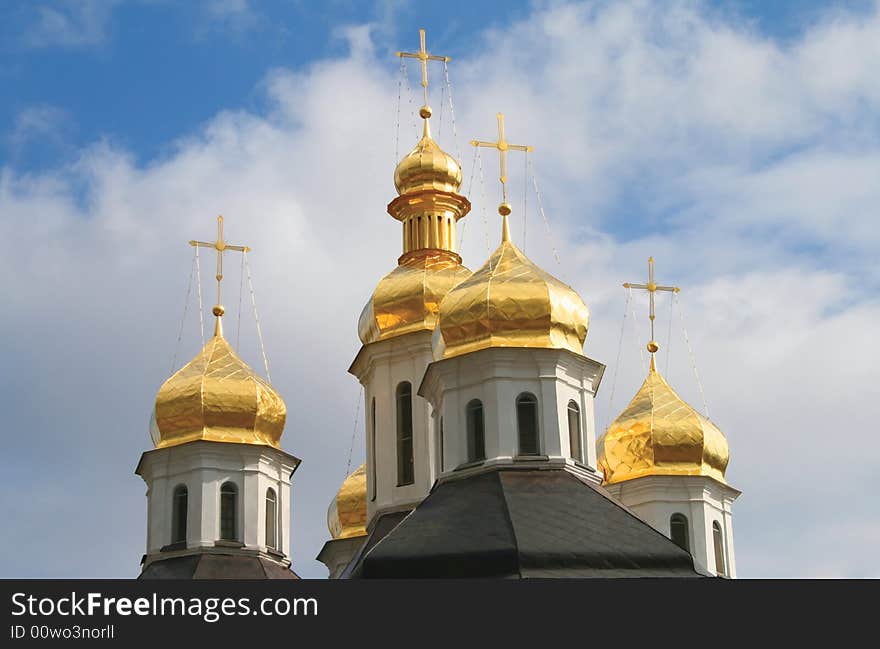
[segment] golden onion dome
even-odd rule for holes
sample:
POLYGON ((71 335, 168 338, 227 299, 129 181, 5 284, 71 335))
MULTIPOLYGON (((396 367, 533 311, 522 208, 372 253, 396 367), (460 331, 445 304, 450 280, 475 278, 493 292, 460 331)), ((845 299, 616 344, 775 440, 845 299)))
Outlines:
POLYGON ((598 463, 604 472, 604 484, 611 484, 649 475, 704 475, 725 483, 725 473, 729 460, 729 448, 725 436, 715 425, 680 398, 656 369, 652 355, 651 368, 645 381, 630 403, 609 427, 604 436, 597 441, 598 463))
POLYGON ((462 168, 453 157, 443 151, 430 135, 427 118, 424 120, 424 135, 414 149, 402 159, 395 169, 394 180, 397 191, 402 195, 427 190, 437 190, 456 194, 462 182, 462 168))
POLYGON ((419 249, 402 255, 398 266, 383 278, 379 282, 361 314, 358 326, 360 340, 364 344, 418 331, 434 329, 441 301, 454 286, 470 275, 471 271, 462 265, 460 257, 456 253, 438 249, 419 249))
POLYGON ((526 257, 510 240, 507 217, 505 213, 502 242, 483 266, 449 292, 440 305, 439 322, 434 338, 434 358, 438 360, 490 347, 521 347, 567 349, 581 355, 589 324, 589 310, 576 291, 543 270, 526 257))
MULTIPOLYGON (((283 400, 268 382, 254 372, 235 352, 223 336, 218 315, 215 335, 192 360, 168 379, 160 388, 156 398, 151 432, 155 446, 161 448, 199 440, 273 446, 277 448, 285 425, 286 409, 283 400)), ((222 316, 222 307, 215 307, 215 315, 219 311, 222 316)))
POLYGON ((361 465, 358 469, 346 478, 336 496, 332 501, 328 510, 328 527, 333 539, 342 539, 365 535, 367 518, 366 483, 365 465, 361 465))

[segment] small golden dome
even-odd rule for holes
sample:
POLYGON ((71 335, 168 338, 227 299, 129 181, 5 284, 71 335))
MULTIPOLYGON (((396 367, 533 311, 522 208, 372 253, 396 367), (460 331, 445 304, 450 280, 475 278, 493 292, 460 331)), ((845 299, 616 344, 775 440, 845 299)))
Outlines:
POLYGON ((652 361, 652 366, 644 383, 629 404, 597 442, 598 463, 605 473, 605 484, 617 483, 647 475, 704 475, 725 483, 725 473, 729 460, 729 448, 725 436, 713 423, 681 399, 655 368, 652 361))
POLYGON ((501 244, 483 266, 449 292, 440 305, 438 332, 434 337, 434 358, 438 360, 490 347, 522 347, 567 349, 581 355, 589 324, 589 310, 575 290, 547 273, 531 261, 510 241, 505 217, 504 236, 501 244))
POLYGON ((394 180, 397 191, 400 195, 426 190, 436 190, 452 193, 458 192, 462 181, 462 173, 460 165, 452 156, 444 152, 430 136, 427 120, 425 120, 424 135, 413 150, 400 161, 395 170, 394 180))
POLYGON ((282 399, 269 383, 255 373, 245 362, 241 360, 222 335, 219 323, 214 336, 196 357, 167 380, 158 391, 154 411, 155 422, 150 423, 154 444, 160 448, 201 440, 266 445, 278 447, 285 423, 286 409, 282 399))
POLYGON ((367 510, 366 495, 366 480, 365 465, 361 465, 358 469, 346 478, 328 510, 328 527, 333 539, 341 539, 365 535, 366 531, 367 510))
POLYGON ((441 301, 454 286, 470 275, 471 271, 462 265, 460 257, 454 253, 437 249, 419 249, 403 255, 398 266, 380 281, 363 310, 358 325, 360 341, 365 344, 417 331, 434 329, 441 301))

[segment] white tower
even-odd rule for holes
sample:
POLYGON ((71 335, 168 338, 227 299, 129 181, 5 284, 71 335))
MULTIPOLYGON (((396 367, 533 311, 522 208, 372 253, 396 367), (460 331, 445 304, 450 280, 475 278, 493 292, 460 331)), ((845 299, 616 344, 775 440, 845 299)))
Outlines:
POLYGON ((366 484, 367 530, 378 514, 411 509, 423 499, 435 481, 438 469, 438 448, 430 405, 416 393, 426 368, 432 360, 431 341, 440 302, 449 290, 470 275, 457 252, 456 223, 470 211, 470 202, 458 192, 462 181, 461 167, 454 158, 441 150, 430 134, 429 119, 432 113, 427 103, 427 60, 449 60, 428 54, 425 48, 424 30, 421 30, 421 50, 416 53, 398 53, 421 60, 425 105, 419 110, 423 121, 423 136, 416 146, 396 167, 394 179, 399 196, 388 205, 388 213, 402 223, 403 252, 395 269, 381 279, 360 316, 359 335, 363 345, 349 370, 364 385, 367 441, 366 460, 366 484))
POLYGON ((218 250, 218 305, 212 310, 216 318, 215 334, 198 355, 163 384, 157 396, 150 428, 155 449, 143 453, 136 471, 147 484, 147 547, 143 562, 141 578, 296 578, 290 567, 290 479, 301 461, 279 448, 286 417, 285 404, 274 389, 239 358, 222 334, 223 307, 219 303, 219 287, 222 276, 222 251, 243 249, 223 243, 221 216, 218 241, 207 245, 218 250))
POLYGON ((609 492, 649 524, 691 553, 697 566, 709 574, 732 578, 736 576, 732 521, 732 503, 741 493, 726 483, 725 473, 729 460, 729 444, 720 429, 680 398, 657 370, 654 357, 659 347, 653 339, 654 304, 653 295, 656 290, 679 290, 674 287, 661 287, 654 283, 652 257, 649 261, 649 282, 644 285, 623 285, 650 291, 652 338, 647 347, 651 355, 650 370, 642 386, 622 413, 614 420, 598 443, 599 463, 604 473, 604 485, 609 492))
POLYGON ((501 244, 480 269, 450 292, 441 303, 439 321, 433 340, 434 363, 429 367, 419 392, 432 404, 438 439, 441 480, 501 465, 564 467, 583 478, 599 483, 595 458, 594 397, 605 366, 582 355, 590 313, 578 293, 530 261, 510 240, 508 221, 511 208, 506 199, 506 151, 513 150, 529 151, 530 147, 505 141, 503 115, 499 112, 497 142, 471 141, 476 146, 494 147, 500 152, 503 201, 498 210, 503 219, 501 244))

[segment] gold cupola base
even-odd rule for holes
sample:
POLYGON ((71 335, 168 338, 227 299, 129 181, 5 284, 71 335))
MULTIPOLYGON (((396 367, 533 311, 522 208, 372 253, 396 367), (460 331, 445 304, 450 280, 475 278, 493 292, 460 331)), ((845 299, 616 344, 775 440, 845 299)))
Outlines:
POLYGON ((501 244, 482 267, 451 290, 441 304, 438 325, 439 334, 435 334, 434 358, 438 360, 490 347, 525 347, 567 349, 581 355, 589 324, 589 311, 577 292, 536 265, 510 241, 507 214, 503 214, 503 235, 501 244))
POLYGON ((156 397, 151 434, 157 449, 199 440, 274 446, 279 449, 286 417, 286 409, 283 400, 268 382, 254 372, 236 353, 223 335, 221 326, 222 306, 214 308, 217 319, 214 336, 192 360, 168 379, 161 387, 156 397))
POLYGON ((725 484, 725 473, 729 460, 729 447, 725 437, 718 427, 688 404, 678 395, 656 369, 652 353, 651 368, 642 386, 627 406, 598 441, 598 462, 605 475, 604 484, 613 484, 649 475, 679 476, 684 475, 707 476, 725 484))

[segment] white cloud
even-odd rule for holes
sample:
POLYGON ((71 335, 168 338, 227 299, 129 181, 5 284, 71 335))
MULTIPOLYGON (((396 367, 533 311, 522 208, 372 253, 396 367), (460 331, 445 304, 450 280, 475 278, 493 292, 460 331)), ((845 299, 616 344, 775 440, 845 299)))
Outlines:
POLYGON ((112 12, 120 0, 84 0, 72 1, 68 0, 49 4, 43 3, 36 7, 34 20, 23 35, 24 44, 34 48, 57 47, 80 47, 96 45, 104 41, 112 12))
MULTIPOLYGON (((658 277, 683 286, 682 304, 713 418, 729 436, 732 452, 729 480, 745 492, 735 507, 738 564, 741 576, 878 575, 869 557, 877 535, 871 495, 878 484, 867 459, 877 448, 869 421, 878 357, 871 333, 880 311, 872 291, 878 191, 870 186, 878 158, 876 69, 879 14, 822 21, 785 46, 684 3, 665 8, 637 2, 553 7, 486 34, 471 57, 452 63, 459 142, 494 134, 496 110, 506 111, 509 138, 531 143, 562 264, 557 266, 531 196, 526 249, 535 261, 579 289, 593 312, 586 353, 611 366, 616 358, 623 305, 622 280, 640 280, 649 253, 657 258, 658 277), (857 61, 845 54, 852 41, 863 44, 857 61), (835 524, 839 553, 823 527, 835 524)), ((392 197, 397 85, 395 61, 377 61, 369 26, 348 29, 351 54, 297 71, 270 71, 262 87, 270 103, 265 112, 224 111, 159 158, 139 167, 127 151, 97 142, 64 168, 26 175, 8 167, 0 171, 0 240, 16 242, 0 258, 0 275, 15 279, 4 292, 8 316, 0 321, 0 336, 16 342, 6 358, 16 375, 0 379, 2 406, 14 431, 3 468, 17 492, 34 487, 40 499, 31 511, 4 495, 15 530, 45 529, 46 520, 68 533, 70 555, 59 556, 52 537, 29 545, 34 561, 4 565, 5 575, 133 576, 144 537, 143 487, 132 473, 139 452, 148 447, 147 417, 156 389, 169 373, 190 261, 187 239, 210 236, 216 214, 225 214, 228 239, 248 243, 274 381, 290 409, 284 447, 305 460, 295 479, 293 543, 297 570, 308 577, 326 574, 313 560, 325 538, 324 511, 344 474, 359 386, 345 371, 357 348, 356 321, 366 296, 399 255, 399 230, 383 208, 392 197), (45 473, 67 485, 62 491, 46 485, 45 473), (105 511, 119 512, 113 525, 102 519, 105 511)), ((482 207, 495 243, 496 159, 485 157, 487 206, 477 181, 462 254, 474 269, 486 256, 482 207)), ((619 411, 642 380, 637 350, 646 342, 644 307, 638 302, 640 331, 626 330, 613 410, 619 411)), ((669 380, 696 406, 700 398, 677 320, 673 328, 669 380)), ((228 335, 234 336, 238 306, 238 277, 227 271, 228 335)), ((260 368, 252 321, 243 315, 242 352, 260 368)), ((597 425, 606 422, 614 367, 610 367, 598 399, 597 425)), ((191 310, 180 359, 194 355, 199 338, 191 310)), ((400 128, 401 154, 416 141, 405 113, 400 128)), ((520 162, 510 164, 512 195, 521 197, 520 162)), ((665 351, 667 304, 660 302, 658 328, 665 351)), ((447 113, 439 141, 454 152, 447 113)), ((210 302, 209 261, 202 259, 207 306, 210 302)), ((471 151, 463 150, 465 179, 470 176, 471 151)), ((439 83, 432 98, 439 130, 439 83)), ((360 433, 354 462, 364 455, 360 433)))

